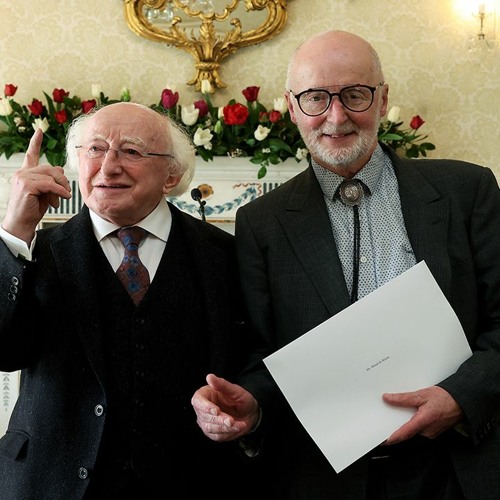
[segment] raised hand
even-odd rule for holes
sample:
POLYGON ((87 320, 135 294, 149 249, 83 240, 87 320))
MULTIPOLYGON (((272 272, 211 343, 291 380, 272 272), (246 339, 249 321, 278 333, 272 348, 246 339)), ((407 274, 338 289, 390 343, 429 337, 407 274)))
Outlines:
POLYGON ((1 226, 8 232, 24 241, 29 245, 33 238, 38 224, 50 206, 58 208, 60 198, 71 199, 71 187, 62 167, 58 166, 54 167, 49 165, 39 165, 39 157, 40 149, 43 138, 43 133, 39 128, 32 136, 21 168, 15 172, 12 178, 10 195, 6 214, 1 226))
POLYGON ((210 374, 207 378, 207 384, 196 391, 191 401, 197 416, 197 423, 207 437, 220 442, 233 440, 249 433, 258 420, 259 414, 259 406, 253 395, 242 387, 210 374))

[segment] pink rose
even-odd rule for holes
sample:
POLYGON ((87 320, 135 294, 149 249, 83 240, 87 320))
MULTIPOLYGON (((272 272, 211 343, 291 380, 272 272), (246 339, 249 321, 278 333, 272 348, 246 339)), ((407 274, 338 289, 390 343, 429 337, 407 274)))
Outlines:
POLYGON ((207 115, 209 111, 209 108, 207 102, 202 99, 195 102, 194 103, 195 108, 199 110, 199 117, 203 117, 207 115))
POLYGON ((170 89, 164 89, 162 92, 161 100, 161 104, 166 110, 173 108, 177 105, 179 99, 179 95, 178 92, 174 92, 170 89))

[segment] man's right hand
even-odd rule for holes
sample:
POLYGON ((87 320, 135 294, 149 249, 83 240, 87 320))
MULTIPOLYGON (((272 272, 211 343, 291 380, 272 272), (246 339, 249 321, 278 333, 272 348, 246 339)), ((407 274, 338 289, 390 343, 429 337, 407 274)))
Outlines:
POLYGON ((259 416, 259 406, 252 394, 240 386, 229 382, 210 373, 207 377, 207 384, 196 391, 193 396, 191 402, 197 415, 197 423, 207 437, 215 441, 222 442, 233 440, 248 434, 257 423, 259 416))
POLYGON ((49 165, 39 165, 39 156, 43 135, 42 130, 38 129, 32 136, 21 168, 14 173, 11 182, 11 188, 6 215, 1 226, 8 232, 24 241, 29 245, 33 238, 38 224, 50 206, 58 208, 60 198, 71 199, 71 187, 62 167, 58 166, 54 167, 49 165))

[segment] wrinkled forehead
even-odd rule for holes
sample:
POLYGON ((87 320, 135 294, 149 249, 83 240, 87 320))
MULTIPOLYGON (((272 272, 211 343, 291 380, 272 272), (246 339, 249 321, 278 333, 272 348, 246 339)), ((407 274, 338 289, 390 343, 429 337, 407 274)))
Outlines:
POLYGON ((108 107, 103 108, 95 113, 89 120, 86 125, 84 133, 84 140, 89 141, 99 139, 110 143, 122 144, 126 142, 130 142, 134 144, 142 144, 147 147, 159 146, 167 146, 167 134, 165 125, 158 114, 151 110, 125 106, 116 108, 108 107))

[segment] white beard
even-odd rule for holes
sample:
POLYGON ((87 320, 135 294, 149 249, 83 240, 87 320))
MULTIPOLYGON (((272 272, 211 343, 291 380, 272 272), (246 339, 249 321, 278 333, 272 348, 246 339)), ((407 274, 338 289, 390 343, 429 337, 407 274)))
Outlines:
POLYGON ((309 131, 306 135, 302 130, 300 124, 297 124, 305 144, 314 159, 320 162, 333 166, 347 169, 350 166, 360 161, 372 149, 378 135, 379 121, 377 121, 372 130, 364 130, 360 131, 351 121, 341 127, 334 127, 330 125, 326 125, 320 129, 309 131), (334 135, 350 133, 351 132, 357 132, 358 136, 356 141, 351 147, 335 148, 329 148, 324 146, 319 142, 319 138, 323 135, 334 135))

